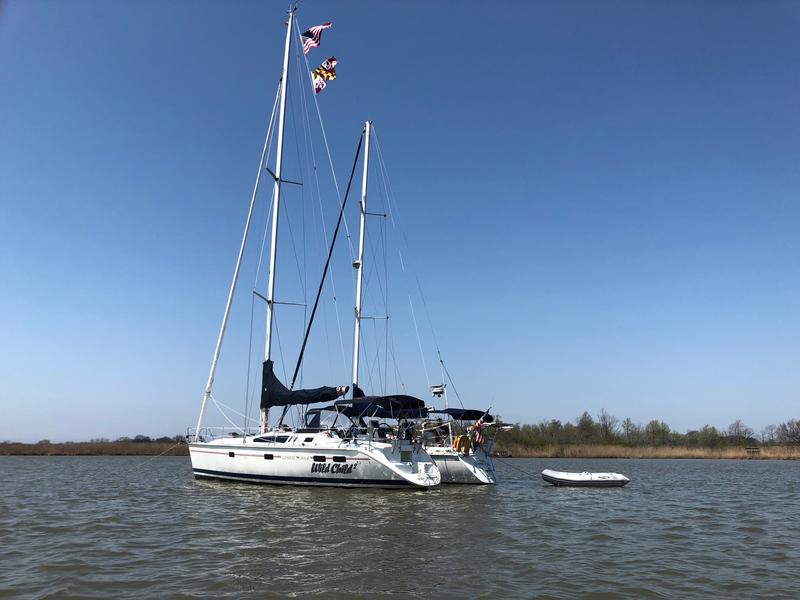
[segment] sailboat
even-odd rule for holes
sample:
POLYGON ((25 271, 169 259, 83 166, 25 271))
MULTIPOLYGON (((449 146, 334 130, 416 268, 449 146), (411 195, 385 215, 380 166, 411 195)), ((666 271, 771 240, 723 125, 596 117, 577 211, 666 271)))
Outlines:
POLYGON ((429 419, 422 424, 426 449, 440 470, 443 483, 482 484, 496 484, 496 473, 492 458, 494 438, 491 432, 487 430, 494 424, 494 419, 487 411, 459 408, 447 408, 429 411, 429 419), (434 415, 444 415, 437 419, 434 415))
MULTIPOLYGON (((260 402, 261 414, 259 431, 226 432, 203 426, 204 415, 210 398, 250 228, 260 177, 265 168, 268 142, 265 141, 251 202, 196 427, 187 435, 193 473, 196 478, 276 484, 349 487, 412 488, 429 488, 437 486, 441 479, 439 469, 419 442, 407 436, 393 434, 375 438, 353 435, 348 432, 358 424, 355 416, 336 405, 306 410, 303 426, 291 428, 283 424, 283 415, 289 407, 307 408, 311 405, 332 402, 341 397, 346 390, 342 388, 289 389, 276 377, 272 355, 273 311, 275 303, 277 243, 282 179, 282 162, 289 67, 295 12, 294 7, 289 11, 280 86, 276 107, 278 111, 277 145, 274 172, 270 172, 274 180, 269 271, 266 305, 266 333, 260 402), (283 408, 279 424, 270 428, 269 408, 283 408)), ((422 402, 412 397, 371 397, 372 412, 381 410, 400 415, 404 411, 419 409, 422 402)))
MULTIPOLYGON (((420 438, 429 455, 440 471, 442 483, 491 484, 496 483, 495 469, 491 456, 494 439, 488 431, 495 419, 486 411, 450 408, 435 410, 420 406, 413 415, 419 426, 420 438), (430 420, 436 413, 444 415, 447 419, 430 420), (469 428, 468 422, 475 424, 469 428)), ((367 218, 368 174, 372 122, 368 120, 365 124, 365 143, 360 210, 359 241, 358 258, 353 264, 357 272, 352 380, 353 400, 358 401, 363 408, 360 417, 370 410, 370 404, 364 404, 363 393, 359 386, 359 367, 363 290, 364 256, 367 218)), ((446 396, 446 385, 431 386, 434 397, 446 396)), ((412 417, 411 410, 406 410, 402 415, 407 419, 412 417)), ((369 416, 379 416, 378 410, 369 416)), ((402 422, 397 430, 403 430, 402 422)), ((336 404, 345 404, 344 399, 336 404)))

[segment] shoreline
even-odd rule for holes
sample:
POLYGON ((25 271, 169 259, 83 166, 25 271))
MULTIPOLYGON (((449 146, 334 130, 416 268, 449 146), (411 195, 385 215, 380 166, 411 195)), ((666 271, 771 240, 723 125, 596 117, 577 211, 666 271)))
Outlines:
MULTIPOLYGON (((637 446, 578 444, 570 445, 549 445, 535 448, 514 444, 498 444, 494 455, 500 459, 529 458, 620 459, 705 459, 800 460, 800 446, 761 446, 756 449, 743 447, 704 448, 681 446, 637 446)), ((67 442, 63 443, 0 443, 0 456, 188 456, 188 445, 184 442, 67 442)))
POLYGON ((773 460, 800 460, 800 446, 777 446, 743 447, 722 447, 718 448, 675 446, 638 446, 581 444, 569 445, 551 445, 535 448, 512 444, 506 445, 500 444, 495 450, 496 458, 564 458, 587 459, 718 459, 773 460))
POLYGON ((132 442, 75 442, 53 443, 0 443, 0 456, 161 456, 189 456, 188 445, 184 442, 132 442))

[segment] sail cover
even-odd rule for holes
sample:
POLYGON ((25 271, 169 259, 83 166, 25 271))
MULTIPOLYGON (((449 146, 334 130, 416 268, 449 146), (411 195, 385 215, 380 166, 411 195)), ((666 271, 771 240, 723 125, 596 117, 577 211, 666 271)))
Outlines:
POLYGON ((261 408, 265 409, 275 406, 284 406, 304 404, 312 404, 320 402, 329 402, 339 397, 335 387, 322 387, 310 389, 291 390, 285 387, 275 375, 273 369, 273 361, 268 360, 263 363, 262 379, 261 408))
POLYGON ((371 416, 379 418, 422 418, 428 413, 423 400, 407 395, 394 395, 392 396, 369 396, 345 400, 339 400, 335 403, 339 409, 349 416, 371 416))
POLYGON ((428 415, 428 408, 391 410, 373 403, 365 404, 358 403, 354 405, 342 406, 336 407, 340 413, 348 417, 374 418, 381 419, 417 419, 426 418, 428 415))
POLYGON ((438 413, 447 414, 455 420, 466 421, 479 420, 482 416, 485 423, 490 423, 494 421, 494 417, 483 411, 475 409, 446 408, 448 409, 434 410, 429 411, 432 413, 438 413))

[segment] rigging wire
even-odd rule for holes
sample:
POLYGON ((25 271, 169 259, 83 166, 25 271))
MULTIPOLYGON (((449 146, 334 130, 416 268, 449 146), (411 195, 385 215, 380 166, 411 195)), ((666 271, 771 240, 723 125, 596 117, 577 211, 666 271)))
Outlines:
MULTIPOLYGON (((385 164, 377 132, 373 127, 373 131, 382 180, 387 193, 387 207, 393 226, 398 230, 406 248, 410 247, 405 232, 400 223, 399 214, 392 200, 393 192, 389 176, 385 164)), ((439 362, 459 402, 463 409, 463 402, 457 390, 450 374, 444 362, 423 289, 418 275, 415 275, 415 281, 433 340, 439 362)), ((406 271, 405 261, 403 260, 402 251, 398 250, 402 271, 406 271)), ((421 355, 425 364, 425 359, 418 330, 417 335, 421 355)), ((416 320, 413 309, 413 303, 409 295, 415 329, 417 329, 416 320)), ((427 366, 424 364, 427 378, 428 376, 427 366)))
MULTIPOLYGON (((283 215, 288 227, 295 263, 298 275, 299 283, 304 297, 306 292, 302 276, 302 269, 300 265, 299 256, 297 250, 296 243, 290 217, 290 211, 284 210, 283 215)), ((300 176, 301 200, 300 205, 303 206, 303 185, 302 172, 300 176)), ((292 116, 293 129, 294 129, 296 144, 297 146, 297 133, 295 124, 293 111, 289 111, 292 116)), ((300 161, 299 150, 298 148, 297 153, 298 162, 300 161)))
MULTIPOLYGON (((388 370, 388 346, 389 342, 388 335, 389 304, 388 297, 388 265, 385 254, 386 248, 386 234, 384 221, 381 221, 381 229, 378 237, 380 241, 380 253, 371 235, 367 241, 371 250, 370 255, 377 258, 371 262, 369 271, 364 277, 363 289, 368 291, 372 288, 371 283, 375 280, 383 302, 384 316, 380 317, 368 317, 373 323, 372 331, 375 344, 374 359, 370 364, 369 352, 367 352, 367 341, 364 336, 365 330, 361 328, 361 337, 359 346, 367 365, 368 385, 372 385, 374 372, 376 375, 380 389, 385 393, 389 378, 381 370, 380 351, 385 350, 384 370, 388 370), (385 337, 382 344, 377 329, 377 320, 384 320, 387 325, 384 329, 385 337), (379 266, 383 266, 383 281, 379 275, 379 266), (381 256, 383 260, 381 264, 380 260, 381 256)), ((369 214, 376 216, 374 212, 369 214)))
MULTIPOLYGON (((335 172, 325 129, 316 93, 313 97, 320 124, 322 134, 334 182, 337 192, 337 196, 341 206, 342 198, 335 172)), ((345 216, 344 222, 346 235, 348 241, 348 245, 350 250, 351 258, 354 262, 356 256, 351 237, 347 220, 345 216)), ((307 55, 304 54, 303 57, 309 74, 312 72, 307 55)), ((295 22, 295 30, 299 40, 303 40, 296 20, 295 22)), ((353 283, 355 289, 355 279, 353 283)))
MULTIPOLYGON (((323 251, 328 248, 328 237, 323 208, 316 156, 313 143, 311 143, 311 126, 306 97, 301 88, 300 95, 304 118, 304 137, 312 158, 313 170, 317 195, 317 200, 320 212, 323 240, 324 240, 323 251)), ((343 370, 347 371, 347 359, 344 344, 344 340, 335 283, 333 277, 329 274, 329 282, 331 287, 337 325, 343 370)), ((328 148, 326 138, 326 148, 338 199, 341 206, 341 196, 332 163, 330 152, 328 148)), ((324 136, 325 132, 320 110, 314 93, 315 104, 317 102, 317 111, 321 128, 324 136)), ((350 253, 353 257, 352 243, 345 216, 345 226, 350 248, 350 253)), ((295 60, 298 73, 298 81, 302 81, 301 60, 295 60)), ((307 69, 306 74, 310 74, 310 66, 307 59, 303 53, 304 62, 307 69)), ((300 50, 302 43, 296 45, 298 59, 300 56, 300 50)), ((307 90, 312 91, 314 86, 308 86, 307 90)), ((295 31, 299 35, 299 28, 295 31)))
MULTIPOLYGON (((293 251, 303 298, 303 318, 300 333, 302 334, 306 328, 308 316, 307 303, 308 296, 307 281, 307 265, 305 261, 306 241, 305 215, 306 211, 304 170, 301 166, 307 164, 308 153, 304 152, 306 160, 302 160, 300 150, 301 145, 298 138, 298 130, 294 108, 290 111, 292 122, 292 127, 295 139, 295 148, 300 174, 299 173, 300 185, 300 202, 302 230, 303 267, 301 268, 293 231, 289 217, 289 212, 286 210, 286 220, 289 228, 293 251)), ((300 378, 300 386, 302 387, 303 372, 301 367, 300 378)), ((303 134, 305 139, 305 120, 303 117, 303 134)), ((302 86, 299 91, 302 96, 302 86)), ((303 81, 298 77, 297 82, 303 81)), ((295 61, 296 65, 299 65, 299 61, 295 61)))
MULTIPOLYGON (((390 316, 389 301, 389 288, 388 261, 386 244, 387 230, 385 217, 381 222, 382 251, 384 271, 386 279, 385 283, 386 287, 385 302, 384 306, 385 310, 386 318, 384 325, 384 334, 385 338, 384 351, 384 375, 383 380, 388 388, 388 356, 389 334, 389 320, 390 316)), ((383 392, 386 393, 386 388, 383 392)))
MULTIPOLYGON (((380 390, 385 393, 388 386, 388 351, 390 343, 388 321, 390 317, 388 292, 389 286, 388 258, 386 254, 386 246, 387 230, 386 223, 388 215, 379 211, 368 212, 361 217, 381 217, 379 235, 365 235, 367 239, 358 241, 366 244, 367 250, 365 254, 375 259, 368 261, 368 269, 364 272, 362 267, 364 305, 370 304, 371 300, 379 300, 383 308, 383 316, 361 317, 373 321, 371 338, 366 328, 359 328, 359 360, 363 359, 366 370, 366 387, 372 387, 376 378, 380 390), (380 319, 384 320, 383 339, 379 333, 376 321, 380 319), (371 360, 373 352, 368 347, 373 340, 375 344, 373 361, 371 360), (384 356, 383 365, 380 358, 382 349, 384 356), (377 286, 377 294, 373 291, 373 285, 377 286)), ((378 189, 373 195, 384 199, 384 210, 386 196, 381 194, 380 179, 378 189)))
MULTIPOLYGON (((250 330, 248 352, 245 398, 245 420, 248 412, 250 393, 251 366, 252 360, 252 340, 254 316, 255 296, 251 293, 251 307, 250 330)), ((267 134, 265 139, 266 151, 264 159, 264 166, 265 168, 271 154, 275 120, 280 94, 281 84, 280 81, 277 87, 276 94, 271 115, 269 120, 267 134)), ((255 288, 264 248, 263 241, 254 277, 253 289, 255 288)), ((271 209, 268 214, 267 224, 270 220, 271 209)), ((274 200, 274 192, 270 205, 270 209, 274 200)), ((263 239, 266 240, 266 228, 263 239)))
POLYGON ((463 402, 459 393, 442 358, 439 352, 439 361, 442 369, 446 375, 449 382, 462 408, 465 408, 463 402))
POLYGON ((273 327, 276 334, 276 338, 278 345, 281 366, 283 373, 283 380, 286 381, 286 373, 285 362, 282 349, 282 345, 280 340, 280 336, 278 328, 277 321, 273 321, 273 327))
POLYGON ((247 425, 247 421, 258 424, 258 419, 249 416, 243 413, 239 412, 227 404, 224 403, 220 400, 214 398, 214 401, 218 408, 223 408, 236 415, 241 417, 245 419, 245 428, 247 425))
POLYGON ((430 379, 425 358, 424 350, 423 349, 416 318, 414 310, 413 302, 410 294, 408 297, 415 331, 422 360, 429 389, 430 387, 430 379))
POLYGON ((293 389, 303 358, 308 339, 316 312, 323 287, 333 254, 336 241, 344 215, 344 211, 350 191, 353 178, 358 162, 359 155, 364 136, 362 134, 359 138, 353 165, 344 198, 341 207, 337 224, 332 237, 329 251, 321 279, 312 311, 297 361, 294 374, 291 381, 290 389, 293 389))
POLYGON ((376 367, 377 376, 379 384, 379 387, 384 393, 386 388, 382 376, 380 361, 381 343, 377 331, 377 324, 375 319, 372 320, 373 326, 373 334, 375 338, 376 342, 375 356, 374 363, 376 367))
POLYGON ((219 403, 211 393, 210 397, 215 406, 223 417, 235 430, 240 431, 244 433, 244 429, 235 424, 234 421, 229 418, 227 414, 222 408, 219 403))

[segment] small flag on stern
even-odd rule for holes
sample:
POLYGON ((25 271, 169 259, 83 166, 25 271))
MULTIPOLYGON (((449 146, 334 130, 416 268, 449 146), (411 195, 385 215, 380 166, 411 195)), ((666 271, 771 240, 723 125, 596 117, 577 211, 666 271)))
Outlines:
POLYGON ((311 28, 302 34, 304 54, 308 54, 311 49, 320 46, 321 35, 324 30, 332 26, 332 22, 328 22, 311 28))
POLYGON ((314 85, 315 93, 321 92, 326 86, 327 82, 336 79, 335 67, 338 61, 335 57, 331 56, 312 72, 312 80, 314 85))

